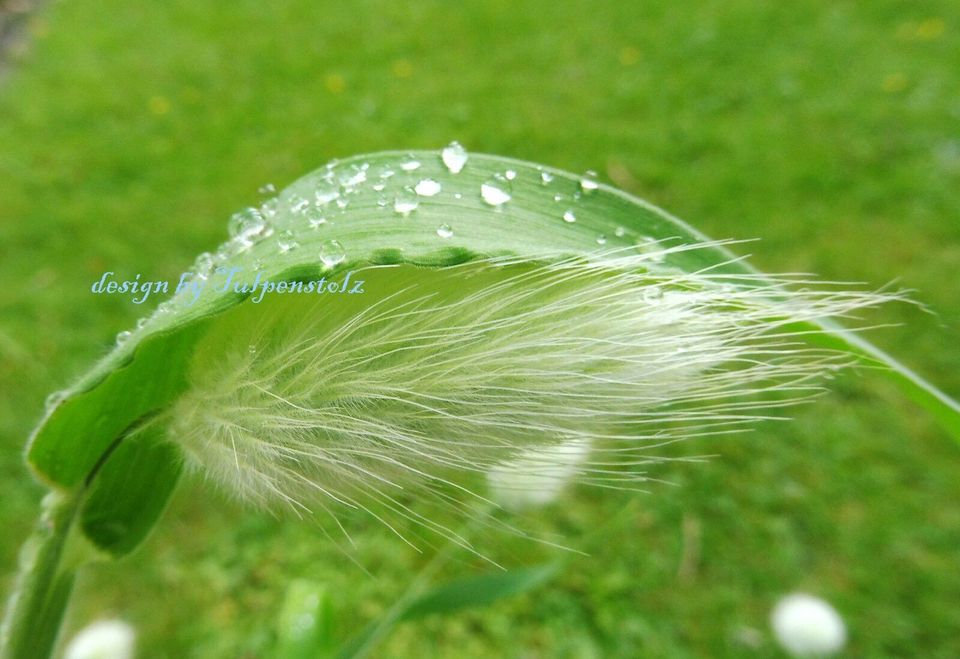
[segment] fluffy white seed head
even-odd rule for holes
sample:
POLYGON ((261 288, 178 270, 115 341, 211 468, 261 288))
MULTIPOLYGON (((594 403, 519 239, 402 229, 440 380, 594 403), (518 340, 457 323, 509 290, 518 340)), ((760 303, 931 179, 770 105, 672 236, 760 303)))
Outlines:
POLYGON ((72 638, 67 647, 64 655, 65 659, 132 659, 134 655, 135 631, 129 624, 120 620, 102 620, 93 623, 82 629, 72 638))
POLYGON ((546 505, 556 500, 565 487, 577 474, 579 468, 587 459, 589 452, 589 443, 582 439, 575 439, 557 445, 525 449, 512 459, 495 464, 486 475, 488 485, 492 499, 505 508, 516 511, 546 505))
POLYGON ((531 465, 532 450, 552 457, 553 463, 527 474, 544 499, 572 474, 580 481, 608 487, 632 487, 645 478, 639 468, 657 460, 656 448, 683 438, 732 432, 781 408, 818 394, 820 377, 850 361, 843 354, 804 343, 800 322, 844 314, 890 297, 844 292, 798 292, 748 276, 720 276, 708 272, 651 274, 646 255, 605 261, 573 259, 545 264, 500 259, 426 271, 412 266, 367 269, 353 275, 365 279, 365 296, 282 296, 242 304, 223 315, 197 348, 188 391, 171 411, 171 434, 195 465, 242 498, 265 504, 283 502, 298 510, 321 508, 335 516, 339 507, 364 509, 388 524, 395 515, 436 527, 424 505, 463 506, 484 495, 485 482, 499 488, 518 472, 503 465, 531 465), (591 446, 588 456, 570 448, 591 446))
POLYGON ((771 626, 778 642, 787 652, 796 657, 825 657, 839 652, 845 644, 847 636, 844 622, 836 610, 826 601, 808 594, 796 593, 782 598, 773 609, 771 616, 771 626))

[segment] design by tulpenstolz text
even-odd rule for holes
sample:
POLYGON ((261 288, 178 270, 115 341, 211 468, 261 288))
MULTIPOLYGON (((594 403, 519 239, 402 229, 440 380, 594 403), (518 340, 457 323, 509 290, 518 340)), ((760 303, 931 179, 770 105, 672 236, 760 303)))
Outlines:
POLYGON ((174 286, 171 280, 146 280, 139 272, 131 279, 121 279, 112 271, 107 271, 91 285, 91 292, 95 294, 130 295, 134 304, 143 304, 154 294, 186 293, 189 305, 195 302, 205 293, 223 293, 232 292, 242 295, 249 295, 252 303, 259 303, 268 294, 364 294, 364 280, 357 277, 354 271, 349 271, 337 279, 324 277, 310 280, 272 281, 264 279, 258 271, 251 281, 243 275, 243 269, 236 267, 226 268, 220 267, 205 277, 192 272, 184 272, 174 286))

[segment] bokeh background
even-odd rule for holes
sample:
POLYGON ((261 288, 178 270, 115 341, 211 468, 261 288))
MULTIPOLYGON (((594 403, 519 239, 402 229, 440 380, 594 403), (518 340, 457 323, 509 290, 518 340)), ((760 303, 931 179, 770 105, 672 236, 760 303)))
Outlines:
MULTIPOLYGON (((533 160, 575 171, 594 169, 606 180, 666 208, 715 238, 760 238, 743 248, 763 270, 813 272, 830 279, 906 286, 935 314, 906 305, 890 306, 869 319, 885 325, 872 338, 953 394, 960 397, 960 5, 953 1, 739 0, 400 2, 253 1, 7 0, 0 7, 0 568, 4 592, 42 492, 22 467, 21 448, 49 393, 84 371, 141 312, 128 298, 90 295, 89 286, 104 270, 174 279, 196 255, 223 240, 227 216, 254 201, 264 182, 282 186, 331 158, 384 149, 437 148, 456 138, 470 149, 533 160)), ((524 522, 577 548, 551 586, 487 609, 400 628, 376 654, 387 657, 777 657, 766 616, 778 595, 800 588, 833 601, 850 626, 849 657, 960 657, 960 448, 876 373, 863 372, 836 380, 833 394, 795 413, 795 423, 770 423, 744 435, 695 441, 673 449, 673 456, 713 455, 707 462, 663 464, 645 495, 572 488, 561 502, 524 522)), ((196 480, 186 481, 148 544, 120 563, 87 570, 70 621, 71 630, 102 615, 119 615, 138 627, 141 658, 268 658, 273 622, 288 581, 303 576, 331 585, 345 629, 356 629, 389 606, 431 556, 414 552, 376 525, 355 525, 351 557, 329 544, 317 528, 241 509, 196 480)), ((486 548, 509 567, 541 563, 557 553, 539 544, 506 541, 486 548)), ((446 575, 469 574, 477 561, 459 555, 446 575)))

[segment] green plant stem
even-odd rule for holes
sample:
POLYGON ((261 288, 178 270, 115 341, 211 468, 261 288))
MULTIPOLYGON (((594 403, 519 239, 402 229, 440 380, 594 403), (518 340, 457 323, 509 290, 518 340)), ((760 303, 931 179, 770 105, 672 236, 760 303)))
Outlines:
POLYGON ((76 562, 65 560, 67 546, 79 506, 80 496, 74 493, 51 492, 43 501, 44 508, 33 534, 28 538, 21 551, 19 571, 13 593, 8 603, 0 633, 0 659, 46 659, 51 656, 73 585, 76 571, 76 562))

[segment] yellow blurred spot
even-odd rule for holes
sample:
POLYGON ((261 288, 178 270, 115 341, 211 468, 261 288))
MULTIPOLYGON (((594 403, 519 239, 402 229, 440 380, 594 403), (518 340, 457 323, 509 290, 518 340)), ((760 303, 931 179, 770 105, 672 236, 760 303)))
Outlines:
POLYGON ((630 46, 626 46, 621 49, 619 53, 619 61, 622 66, 630 66, 636 64, 640 58, 640 53, 637 48, 630 46))
POLYGON ((33 17, 28 24, 28 31, 34 38, 43 39, 49 35, 49 24, 43 17, 33 17))
POLYGON ((939 17, 933 17, 918 22, 910 21, 900 24, 898 27, 896 37, 902 41, 930 41, 938 39, 943 36, 946 26, 944 19, 939 17))
POLYGON ((934 40, 940 38, 943 34, 945 30, 945 22, 941 17, 927 19, 921 22, 917 26, 916 31, 916 35, 919 40, 934 40))
POLYGON ((906 75, 902 73, 894 73, 886 76, 881 83, 881 89, 887 93, 895 93, 903 91, 908 85, 909 81, 906 75))
POLYGON ((409 60, 403 59, 397 59, 392 63, 391 68, 393 75, 399 78, 409 78, 413 73, 413 66, 409 60))
POLYGON ((333 94, 340 94, 346 89, 346 82, 342 75, 334 73, 326 75, 324 80, 326 88, 333 94))
POLYGON ((160 96, 152 96, 148 102, 148 108, 150 112, 156 115, 166 115, 171 109, 171 103, 166 97, 160 96))

